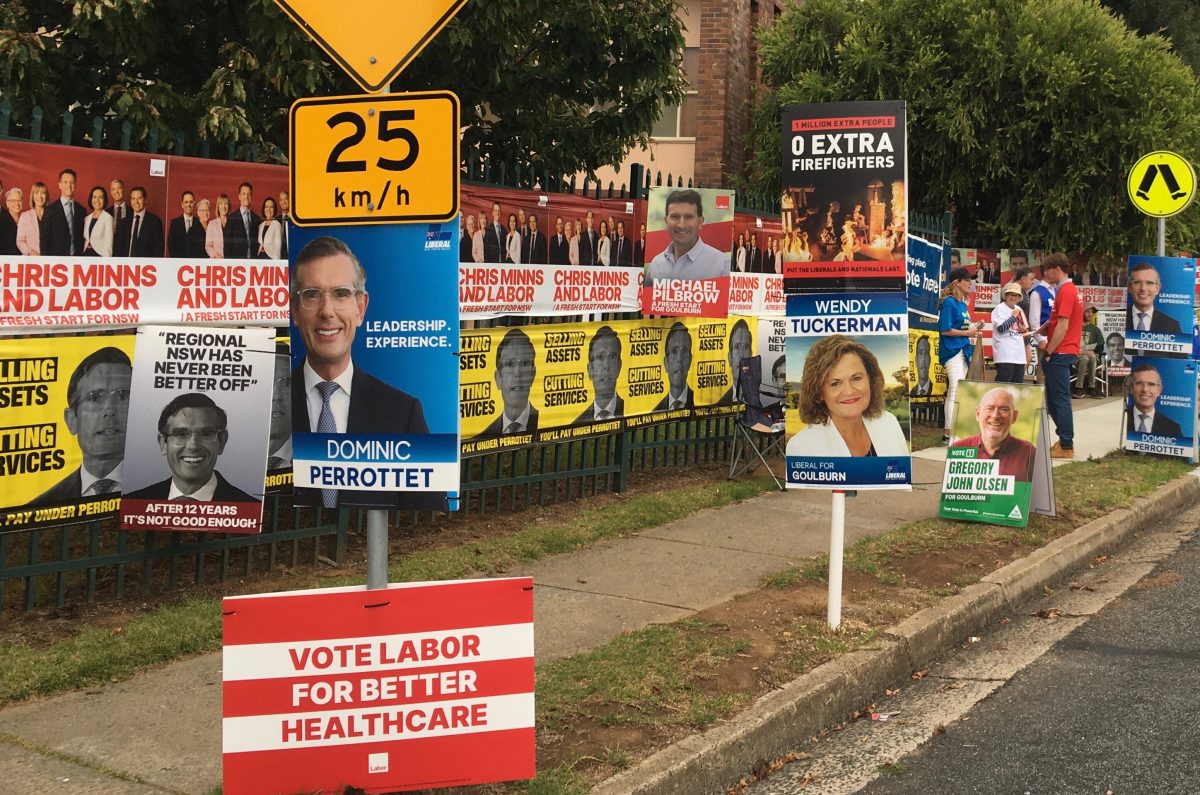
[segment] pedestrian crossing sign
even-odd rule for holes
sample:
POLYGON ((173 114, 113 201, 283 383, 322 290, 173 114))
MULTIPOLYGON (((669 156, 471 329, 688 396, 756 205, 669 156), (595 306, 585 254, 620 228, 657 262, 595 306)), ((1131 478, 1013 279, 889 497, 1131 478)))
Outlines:
POLYGON ((1169 151, 1155 151, 1140 158, 1129 173, 1127 184, 1128 194, 1135 207, 1145 214, 1155 217, 1170 217, 1184 210, 1194 198, 1196 187, 1196 176, 1191 164, 1180 155, 1169 151))

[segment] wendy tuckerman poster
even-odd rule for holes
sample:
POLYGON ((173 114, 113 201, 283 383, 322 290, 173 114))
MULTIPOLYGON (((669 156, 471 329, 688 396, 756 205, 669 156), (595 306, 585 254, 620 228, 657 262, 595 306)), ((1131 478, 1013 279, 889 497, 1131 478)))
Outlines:
POLYGON ((787 428, 787 485, 792 488, 822 488, 827 489, 910 488, 909 403, 905 374, 908 351, 907 303, 903 292, 789 295, 786 345, 787 395, 785 417, 787 428))

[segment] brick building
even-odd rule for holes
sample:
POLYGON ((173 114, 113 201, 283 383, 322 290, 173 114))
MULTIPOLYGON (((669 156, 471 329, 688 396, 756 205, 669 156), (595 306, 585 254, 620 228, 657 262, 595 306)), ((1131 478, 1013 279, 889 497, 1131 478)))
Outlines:
POLYGON ((682 105, 668 106, 652 132, 651 147, 631 152, 618 171, 607 167, 596 172, 603 184, 628 182, 630 163, 642 163, 652 176, 659 172, 695 179, 707 187, 727 186, 727 175, 740 174, 746 161, 745 137, 749 129, 752 88, 761 77, 755 30, 771 25, 784 6, 783 0, 682 0, 678 10, 686 28, 683 62, 691 87, 682 105))

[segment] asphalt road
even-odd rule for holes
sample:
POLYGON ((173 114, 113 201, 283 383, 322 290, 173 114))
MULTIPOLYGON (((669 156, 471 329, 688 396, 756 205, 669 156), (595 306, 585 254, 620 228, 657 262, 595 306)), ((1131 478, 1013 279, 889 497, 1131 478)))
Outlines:
POLYGON ((800 750, 809 756, 749 788, 747 795, 862 793, 869 795, 1095 795, 1193 795, 1200 792, 1200 631, 1200 510, 1193 508, 1180 515, 1171 527, 1150 529, 1136 544, 1105 560, 983 637, 969 640, 917 680, 898 684, 901 692, 874 705, 873 711, 887 720, 859 719, 800 750))

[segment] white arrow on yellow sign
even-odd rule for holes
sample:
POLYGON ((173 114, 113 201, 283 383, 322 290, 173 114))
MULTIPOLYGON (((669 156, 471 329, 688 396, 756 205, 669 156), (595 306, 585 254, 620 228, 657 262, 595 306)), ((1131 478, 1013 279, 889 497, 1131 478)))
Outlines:
POLYGON ((349 5, 328 0, 276 0, 277 4, 366 91, 377 92, 389 84, 423 49, 465 4, 466 0, 365 0, 349 5))

